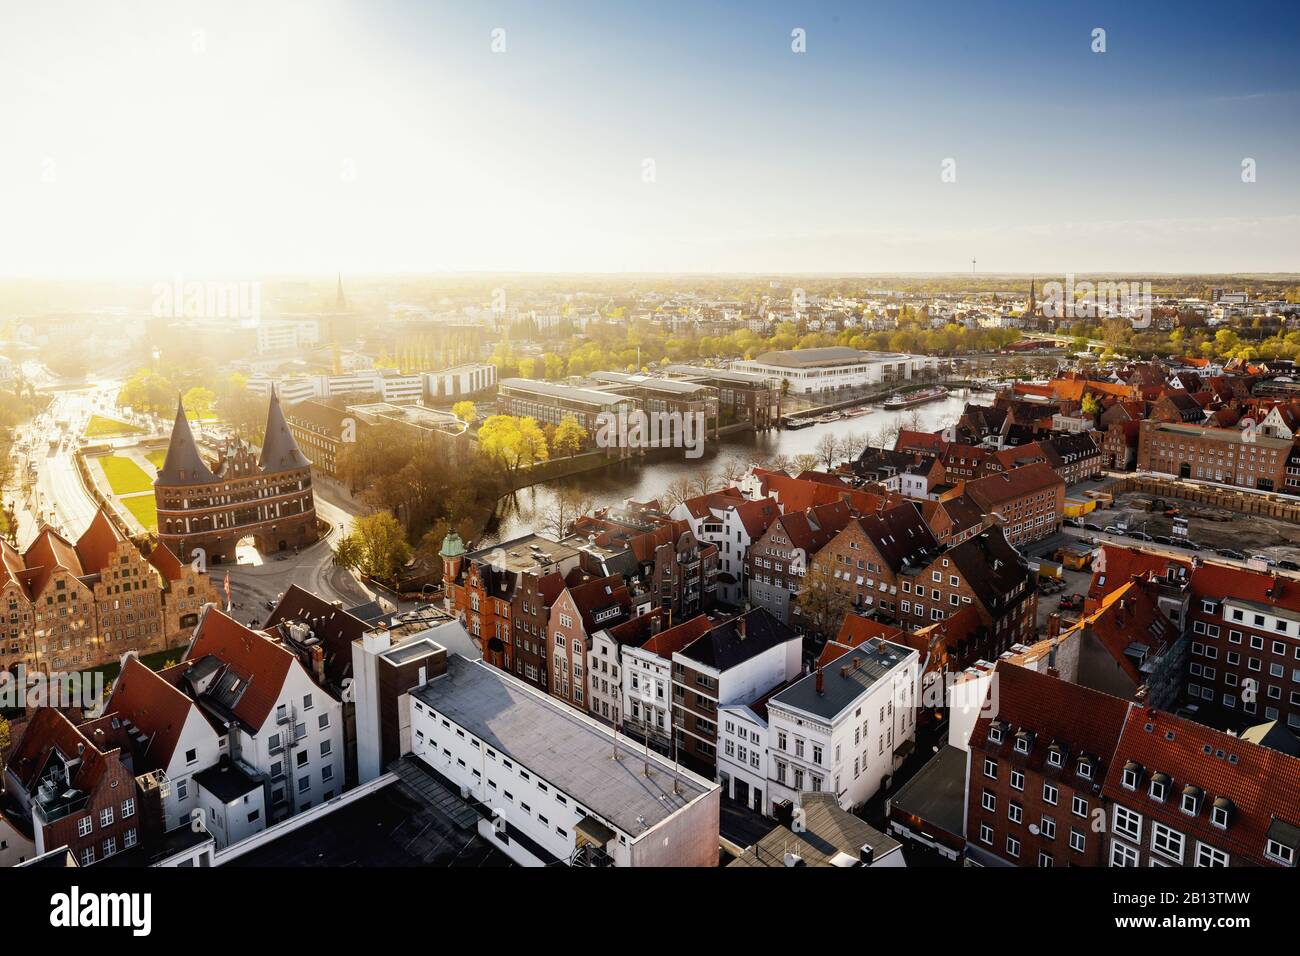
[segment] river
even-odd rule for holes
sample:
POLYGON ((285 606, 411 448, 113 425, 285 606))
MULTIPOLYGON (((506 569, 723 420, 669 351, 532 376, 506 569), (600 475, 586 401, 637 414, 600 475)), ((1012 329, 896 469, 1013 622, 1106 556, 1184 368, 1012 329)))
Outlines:
MULTIPOLYGON (((554 500, 555 488, 576 487, 591 496, 597 508, 621 503, 627 499, 648 500, 661 496, 673 481, 684 476, 695 477, 702 472, 717 471, 731 455, 748 460, 815 453, 816 445, 828 433, 841 437, 860 438, 863 447, 892 425, 932 432, 956 422, 970 398, 967 390, 956 390, 946 400, 899 411, 886 411, 875 405, 868 414, 795 430, 773 430, 762 433, 751 432, 729 436, 707 445, 703 457, 692 460, 667 458, 635 465, 626 465, 530 486, 500 500, 495 525, 476 545, 480 547, 507 540, 546 526, 543 516, 554 500)), ((975 401, 988 401, 988 393, 975 393, 975 401)), ((726 484, 720 477, 716 484, 726 484)))

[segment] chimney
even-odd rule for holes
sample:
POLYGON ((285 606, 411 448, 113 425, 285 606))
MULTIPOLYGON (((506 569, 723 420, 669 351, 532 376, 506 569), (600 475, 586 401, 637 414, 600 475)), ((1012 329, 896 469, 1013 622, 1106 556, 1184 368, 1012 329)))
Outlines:
POLYGON ((743 640, 746 636, 745 623, 745 617, 742 615, 736 619, 736 629, 739 637, 743 640))
POLYGON ((856 670, 860 669, 861 663, 861 658, 855 656, 853 659, 853 669, 856 670))
POLYGON ((1049 615, 1047 623, 1047 637, 1054 642, 1060 631, 1061 618, 1059 613, 1054 612, 1049 615))
POLYGON ((818 667, 815 673, 815 687, 816 691, 819 695, 824 693, 824 684, 823 671, 821 667, 818 667))
POLYGON ((846 665, 840 667, 840 673, 842 678, 847 678, 849 674, 849 667, 846 665))

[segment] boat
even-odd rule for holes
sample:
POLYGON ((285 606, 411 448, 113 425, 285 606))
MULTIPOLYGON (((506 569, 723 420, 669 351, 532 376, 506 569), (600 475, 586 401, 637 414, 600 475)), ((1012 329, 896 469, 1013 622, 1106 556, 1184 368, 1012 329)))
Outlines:
POLYGON ((831 423, 839 420, 841 416, 839 412, 831 412, 821 415, 814 419, 817 423, 831 423))
POLYGON ((895 410, 908 408, 948 397, 948 390, 943 385, 908 393, 893 395, 883 403, 883 407, 888 410, 895 410))
POLYGON ((858 407, 849 410, 844 413, 845 417, 857 417, 869 414, 871 410, 865 407, 858 407))
POLYGON ((811 418, 790 418, 786 420, 786 428, 792 430, 811 426, 815 422, 811 418))

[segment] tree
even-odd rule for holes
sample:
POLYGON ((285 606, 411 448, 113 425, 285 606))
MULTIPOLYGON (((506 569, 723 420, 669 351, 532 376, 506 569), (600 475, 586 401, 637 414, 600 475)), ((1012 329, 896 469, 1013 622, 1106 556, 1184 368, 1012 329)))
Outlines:
POLYGON ((353 521, 351 534, 346 537, 353 540, 352 544, 341 543, 336 549, 336 560, 340 549, 346 558, 355 561, 355 568, 365 575, 386 581, 392 581, 411 556, 412 550, 406 539, 404 530, 392 512, 380 511, 373 514, 358 517, 353 521))
POLYGON ((130 407, 139 412, 162 414, 175 409, 176 388, 168 378, 150 369, 143 368, 136 371, 124 384, 119 392, 117 399, 118 404, 130 407))
POLYGON ((349 570, 358 570, 361 564, 362 556, 360 543, 358 539, 350 534, 339 539, 332 551, 335 564, 349 570))
POLYGON ((841 452, 841 440, 835 435, 829 432, 820 438, 815 447, 816 455, 820 463, 824 463, 826 470, 831 470, 839 460, 841 452))
POLYGON ((830 556, 823 552, 811 564, 805 576, 803 588, 796 597, 799 624, 808 634, 821 638, 828 638, 837 634, 842 623, 852 606, 850 597, 839 588, 840 582, 835 580, 827 563, 830 556))
POLYGON ((695 496, 695 484, 689 476, 683 476, 673 479, 666 487, 662 495, 663 502, 669 511, 695 496))
POLYGON ((479 448, 487 456, 501 465, 512 478, 519 470, 549 460, 549 455, 544 434, 536 419, 530 417, 522 418, 506 415, 493 415, 485 420, 478 433, 479 448))
POLYGON ((11 735, 10 726, 6 718, 0 714, 0 772, 2 772, 4 767, 4 758, 8 751, 11 745, 11 735))
POLYGON ((795 476, 807 471, 816 471, 821 460, 818 454, 814 454, 805 453, 795 456, 793 463, 795 476))
POLYGON ((201 386, 195 386, 185 392, 182 398, 182 404, 188 418, 198 420, 204 420, 211 417, 216 396, 212 390, 201 386))
POLYGON ((453 415, 462 422, 471 423, 476 419, 476 407, 474 402, 470 401, 462 401, 454 404, 452 408, 453 415))
POLYGON ((1082 411, 1089 416, 1095 417, 1100 412, 1100 403, 1092 392, 1088 392, 1083 395, 1081 405, 1082 411))
POLYGON ((558 539, 567 536, 575 520, 594 508, 594 499, 588 494, 576 488, 564 487, 556 490, 548 503, 539 514, 546 530, 551 533, 558 539))
POLYGON ((587 441, 588 431, 577 421, 576 417, 571 414, 565 416, 556 428, 551 448, 556 452, 571 457, 579 451, 587 441))

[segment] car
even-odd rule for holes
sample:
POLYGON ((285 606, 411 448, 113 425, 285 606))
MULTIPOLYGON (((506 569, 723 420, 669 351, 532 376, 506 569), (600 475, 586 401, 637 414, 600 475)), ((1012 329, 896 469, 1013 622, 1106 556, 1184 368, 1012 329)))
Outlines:
POLYGON ((1149 542, 1153 540, 1149 534, 1141 531, 1130 531, 1127 536, 1133 539, 1146 542, 1149 542))
POLYGON ((1104 529, 1104 533, 1114 535, 1124 536, 1125 531, 1117 526, 1106 526, 1104 529))
POLYGON ((1227 558, 1237 560, 1246 560, 1246 554, 1231 548, 1220 548, 1215 551, 1216 555, 1227 558))
POLYGON ((1278 567, 1285 570, 1296 571, 1300 571, 1300 563, 1287 559, 1276 562, 1278 567))
POLYGON ((1271 567, 1276 565, 1276 561, 1268 556, 1263 554, 1254 554, 1256 555, 1251 555, 1249 560, 1254 561, 1260 561, 1271 567))
POLYGON ((1172 537, 1160 535, 1156 535, 1151 539, 1156 543, 1167 546, 1182 546, 1183 542, 1176 542, 1172 537))
POLYGON ((1103 527, 1100 525, 1089 523, 1085 523, 1083 526, 1084 528, 1095 532, 1099 531, 1103 531, 1103 527))

